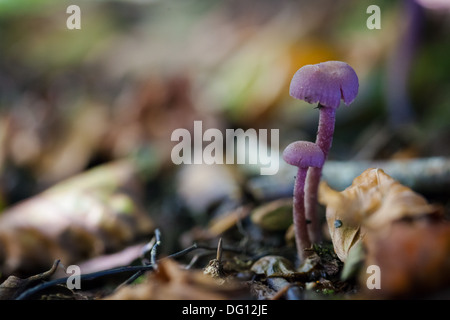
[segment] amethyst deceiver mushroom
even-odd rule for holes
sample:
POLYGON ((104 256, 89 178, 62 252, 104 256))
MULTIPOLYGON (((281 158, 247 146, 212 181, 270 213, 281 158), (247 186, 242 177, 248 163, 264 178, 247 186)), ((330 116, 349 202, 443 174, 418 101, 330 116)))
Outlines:
MULTIPOLYGON (((318 108, 320 113, 316 144, 321 148, 326 159, 332 144, 335 124, 335 117, 336 111, 340 104, 341 98, 347 106, 353 102, 358 93, 359 83, 357 75, 353 69, 346 63, 339 61, 329 61, 313 65, 305 65, 296 72, 293 77, 290 86, 290 95, 294 98, 306 101, 309 103, 318 103, 318 108)), ((308 171, 305 194, 306 193, 305 203, 306 217, 310 221, 309 230, 310 236, 313 242, 319 242, 321 238, 320 226, 316 212, 318 187, 322 173, 322 167, 312 168, 308 171)))
POLYGON ((295 234, 295 238, 298 255, 300 260, 303 262, 306 256, 305 249, 311 247, 311 243, 307 228, 307 224, 305 214, 304 190, 308 169, 310 167, 317 168, 321 168, 325 160, 324 154, 321 148, 316 144, 312 142, 302 141, 297 141, 288 145, 283 152, 283 158, 286 163, 298 167, 298 172, 295 181, 293 196, 293 217, 295 234))

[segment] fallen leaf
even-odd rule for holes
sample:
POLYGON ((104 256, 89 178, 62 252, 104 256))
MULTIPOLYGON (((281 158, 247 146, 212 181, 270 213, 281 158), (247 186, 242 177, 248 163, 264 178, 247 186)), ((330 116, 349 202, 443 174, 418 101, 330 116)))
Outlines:
POLYGON ((388 227, 395 221, 405 218, 411 218, 434 214, 438 215, 442 214, 441 207, 428 203, 425 198, 392 178, 380 169, 367 169, 353 181, 352 185, 341 192, 331 189, 325 182, 321 182, 319 193, 319 202, 326 206, 326 215, 329 231, 336 253, 341 261, 345 262, 349 251, 364 235, 369 230, 380 230, 388 227))

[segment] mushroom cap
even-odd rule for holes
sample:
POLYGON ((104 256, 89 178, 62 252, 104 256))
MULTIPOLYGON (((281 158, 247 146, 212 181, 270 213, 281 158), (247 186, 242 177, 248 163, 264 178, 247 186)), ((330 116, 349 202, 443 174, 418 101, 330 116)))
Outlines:
POLYGON ((318 145, 312 142, 304 141, 297 141, 290 144, 284 149, 283 154, 283 158, 285 162, 291 165, 303 168, 312 167, 322 167, 324 163, 325 159, 324 153, 318 145))
POLYGON ((325 107, 338 108, 340 104, 341 98, 347 106, 356 98, 359 87, 359 83, 357 75, 353 68, 344 62, 338 61, 329 61, 313 65, 306 65, 300 68, 293 76, 290 86, 290 95, 297 99, 304 100, 310 103, 314 103, 318 102, 325 107))

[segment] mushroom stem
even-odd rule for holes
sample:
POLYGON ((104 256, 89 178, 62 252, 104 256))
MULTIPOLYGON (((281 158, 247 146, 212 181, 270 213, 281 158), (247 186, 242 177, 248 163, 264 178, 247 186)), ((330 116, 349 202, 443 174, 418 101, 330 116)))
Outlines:
MULTIPOLYGON (((318 190, 322 173, 322 168, 311 167, 308 171, 305 189, 306 196, 305 201, 306 218, 310 221, 308 228, 310 238, 315 244, 322 240, 320 224, 317 213, 318 195, 318 190)), ((335 124, 335 119, 336 109, 322 106, 319 102, 318 107, 320 112, 319 119, 319 123, 316 141, 316 143, 321 149, 326 160, 332 144, 335 124)))
POLYGON ((316 140, 316 144, 321 148, 325 158, 326 159, 331 148, 332 144, 335 125, 335 117, 337 109, 333 108, 325 107, 318 103, 319 113, 319 122, 317 136, 316 140))
POLYGON ((319 219, 317 215, 318 195, 318 190, 322 173, 322 168, 309 168, 305 188, 305 214, 306 218, 309 222, 308 227, 308 232, 311 239, 313 243, 319 243, 322 239, 320 227, 319 219))
POLYGON ((309 237, 308 232, 305 214, 305 206, 304 202, 305 190, 305 182, 307 174, 307 168, 303 168, 299 167, 295 182, 294 188, 293 213, 293 218, 297 251, 299 257, 303 262, 306 257, 305 249, 311 247, 311 242, 309 237))

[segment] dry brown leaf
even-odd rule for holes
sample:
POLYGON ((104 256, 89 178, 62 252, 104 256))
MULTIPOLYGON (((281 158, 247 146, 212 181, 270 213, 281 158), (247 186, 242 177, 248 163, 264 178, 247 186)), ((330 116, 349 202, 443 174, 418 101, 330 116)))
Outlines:
POLYGON ((341 192, 333 190, 324 182, 320 185, 319 196, 319 202, 327 207, 326 214, 328 226, 335 250, 340 260, 345 262, 349 251, 364 235, 369 230, 381 230, 398 220, 405 218, 411 218, 429 214, 441 214, 441 208, 428 203, 425 198, 392 178, 380 169, 367 169, 359 176, 355 178, 351 186, 341 192))
POLYGON ((21 274, 32 274, 51 264, 54 260, 59 259, 65 264, 71 264, 103 253, 115 251, 130 243, 139 236, 149 234, 153 229, 153 223, 146 213, 142 210, 135 198, 135 193, 131 192, 132 186, 136 181, 135 172, 131 163, 124 161, 120 161, 98 167, 59 184, 38 195, 8 209, 0 215, 0 270, 3 275, 9 275, 14 272, 21 274))
POLYGON ((188 270, 182 269, 180 265, 173 260, 165 259, 158 264, 158 269, 154 272, 149 274, 144 283, 123 287, 111 295, 104 298, 107 300, 221 300, 242 297, 244 292, 243 287, 237 283, 231 282, 220 283, 200 270, 188 270))

